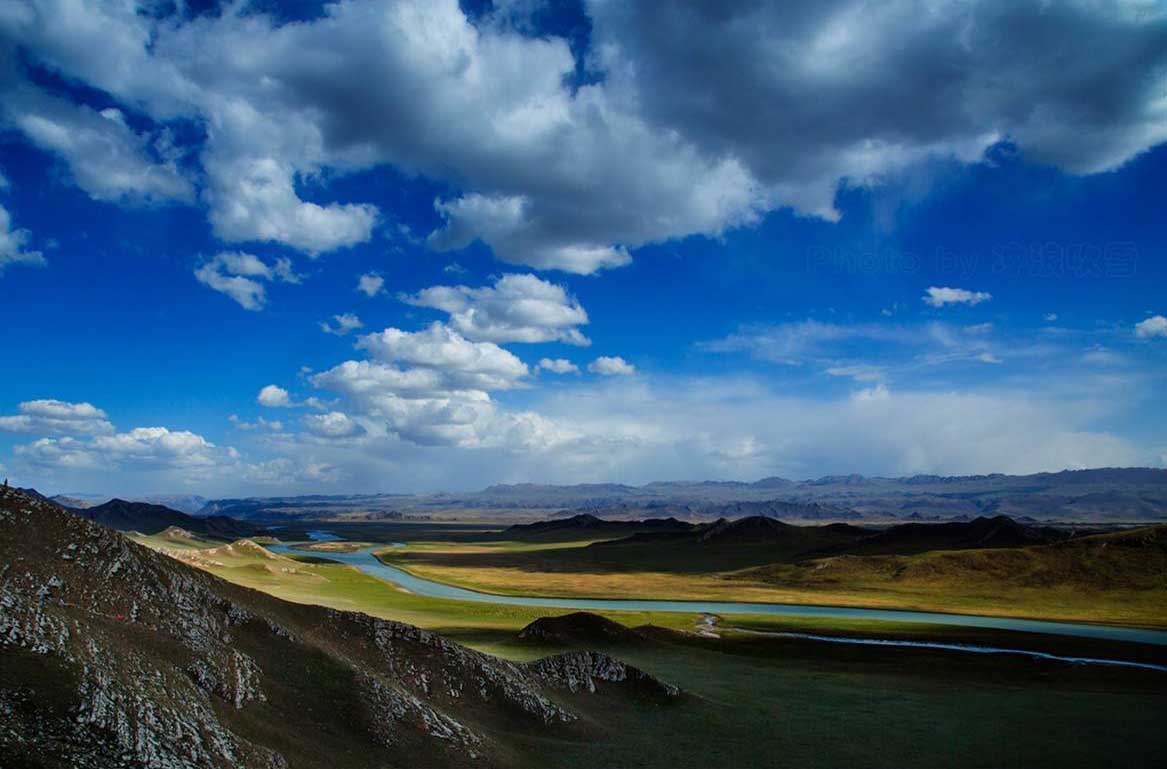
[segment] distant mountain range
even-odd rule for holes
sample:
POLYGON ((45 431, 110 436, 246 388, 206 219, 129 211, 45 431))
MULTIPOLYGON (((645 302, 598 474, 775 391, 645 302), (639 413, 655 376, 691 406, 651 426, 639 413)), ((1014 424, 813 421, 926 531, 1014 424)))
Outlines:
POLYGON ((496 485, 477 492, 420 494, 326 495, 211 500, 199 511, 200 515, 217 514, 268 522, 329 518, 362 519, 395 518, 429 514, 534 515, 571 515, 585 511, 598 517, 616 519, 664 517, 698 520, 757 515, 804 521, 972 519, 999 515, 1049 521, 1134 522, 1167 519, 1167 470, 1144 468, 1104 468, 1017 476, 999 474, 968 476, 920 475, 898 478, 839 475, 798 482, 772 476, 758 481, 653 482, 642 486, 603 483, 562 486, 530 484, 496 485))

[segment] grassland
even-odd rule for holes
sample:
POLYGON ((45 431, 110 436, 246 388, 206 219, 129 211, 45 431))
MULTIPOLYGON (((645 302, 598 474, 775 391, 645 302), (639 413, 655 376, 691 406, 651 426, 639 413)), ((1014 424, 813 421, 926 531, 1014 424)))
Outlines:
POLYGON ((744 558, 758 559, 754 548, 723 548, 704 554, 704 570, 694 570, 691 548, 656 546, 645 559, 636 555, 649 549, 614 546, 590 547, 591 541, 531 544, 522 542, 473 543, 459 542, 421 542, 377 552, 378 558, 420 577, 484 592, 506 595, 756 601, 906 609, 1158 627, 1167 627, 1167 527, 1089 537, 1037 547, 932 552, 902 556, 841 556, 775 563, 759 567, 737 568, 744 558))
POLYGON ((925 652, 885 652, 806 645, 744 642, 737 646, 711 645, 618 646, 610 652, 686 689, 692 697, 672 708, 649 708, 605 704, 606 712, 594 714, 598 722, 616 725, 603 738, 585 742, 529 741, 531 752, 549 757, 543 764, 562 768, 603 766, 668 767, 745 766, 836 767, 1052 767, 1153 766, 1160 760, 1165 741, 1160 725, 1167 699, 1162 682, 1123 672, 1089 670, 998 659, 989 660, 925 652))
MULTIPOLYGON (((948 626, 832 618, 733 615, 719 620, 716 639, 674 632, 695 630, 699 616, 679 613, 603 612, 625 626, 657 625, 647 641, 621 642, 604 650, 686 690, 683 701, 666 707, 603 698, 578 701, 588 738, 512 734, 515 767, 608 767, 783 766, 929 767, 1157 765, 1167 745, 1160 724, 1167 707, 1167 674, 1142 670, 1076 666, 1015 656, 986 656, 934 650, 848 646, 752 635, 747 631, 787 631, 972 643, 1086 656, 1167 663, 1167 650, 1137 644, 948 626)), ((1167 601, 1167 562, 1161 560, 1162 531, 1140 538, 1118 535, 1045 547, 958 551, 888 556, 840 556, 757 565, 757 551, 718 563, 716 551, 695 565, 686 549, 657 549, 650 559, 635 558, 636 547, 613 556, 588 538, 556 542, 483 541, 474 530, 436 526, 373 530, 354 526, 343 534, 361 542, 410 540, 406 547, 383 548, 378 556, 419 576, 491 592, 546 595, 746 600, 914 608, 1164 626, 1167 601)), ((319 543, 288 558, 245 543, 189 542, 183 549, 158 536, 140 540, 226 579, 295 602, 357 611, 423 626, 484 651, 514 660, 528 660, 572 646, 520 641, 516 632, 529 622, 562 610, 436 599, 413 594, 327 558, 353 548, 351 543, 319 543)))
POLYGON ((212 548, 222 545, 223 542, 200 536, 188 531, 172 527, 151 535, 143 534, 139 532, 129 532, 127 536, 139 543, 158 550, 196 550, 212 548))
MULTIPOLYGON (((171 553, 180 559, 233 583, 259 590, 291 602, 320 605, 402 621, 455 635, 480 633, 482 638, 481 631, 501 631, 510 634, 537 618, 555 612, 541 609, 487 603, 443 600, 417 595, 370 576, 352 567, 328 561, 326 553, 297 555, 289 557, 273 554, 262 548, 236 543, 209 549, 171 553)), ((696 616, 668 613, 614 612, 610 615, 627 625, 654 624, 671 627, 692 627, 696 616)))
MULTIPOLYGON (((717 640, 658 631, 649 642, 624 642, 604 650, 686 690, 681 703, 663 707, 610 699, 580 700, 574 704, 590 723, 587 739, 513 734, 514 766, 562 768, 604 766, 642 767, 779 766, 933 767, 1154 765, 1166 746, 1160 725, 1167 703, 1167 674, 1109 668, 1090 668, 1012 657, 970 655, 921 649, 882 649, 746 636, 737 630, 836 632, 849 635, 953 640, 1082 655, 1164 661, 1161 650, 1113 642, 866 620, 744 616, 723 619, 717 640)), ((524 661, 571 647, 520 641, 515 631, 536 618, 560 611, 417 597, 348 566, 322 561, 328 551, 285 557, 240 543, 208 549, 171 553, 232 582, 293 601, 358 611, 421 625, 492 654, 524 661)), ((410 546, 413 553, 545 555, 579 543, 429 543, 410 546)), ((605 612, 627 626, 651 624, 691 631, 696 615, 605 612)), ((730 590, 742 590, 741 574, 716 578, 730 590)), ((640 583, 644 574, 624 574, 625 583, 640 583)), ((693 580, 693 575, 670 574, 669 578, 693 580)), ((771 574, 748 576, 760 582, 771 574)))

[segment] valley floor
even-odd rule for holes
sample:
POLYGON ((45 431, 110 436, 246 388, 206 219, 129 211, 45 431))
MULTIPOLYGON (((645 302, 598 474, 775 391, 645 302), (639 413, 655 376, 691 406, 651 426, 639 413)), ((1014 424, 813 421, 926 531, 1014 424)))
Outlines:
POLYGON ((1075 581, 1047 584, 1018 584, 988 569, 978 569, 976 563, 985 553, 931 553, 903 558, 883 557, 825 559, 810 565, 783 564, 727 571, 659 571, 634 567, 622 572, 607 565, 575 561, 565 551, 587 549, 588 541, 541 548, 514 547, 515 543, 421 543, 378 551, 377 558, 419 577, 482 592, 503 595, 534 595, 555 597, 739 601, 900 609, 1162 628, 1167 627, 1167 584, 1135 588, 1117 585, 1085 586, 1075 581), (903 577, 907 565, 922 573, 903 577), (954 556, 960 572, 943 561, 954 556), (936 561, 948 568, 933 568, 936 561))
MULTIPOLYGON (((708 625, 696 614, 607 612, 625 626, 656 625, 661 641, 612 644, 602 649, 686 690, 681 703, 665 707, 641 703, 605 704, 587 716, 595 721, 597 737, 584 740, 516 736, 517 760, 533 767, 658 767, 753 766, 958 767, 1017 766, 1033 767, 1152 766, 1167 747, 1160 723, 1167 710, 1167 673, 921 649, 855 647, 748 635, 741 630, 804 631, 887 638, 932 639, 1167 663, 1167 650, 1134 644, 903 623, 736 616, 708 625), (700 629, 720 637, 703 639, 692 632, 700 629)), ((481 651, 516 660, 528 660, 572 646, 519 641, 516 631, 538 617, 562 612, 538 608, 436 599, 412 594, 326 558, 346 546, 331 544, 289 559, 246 542, 206 549, 173 549, 173 555, 230 581, 293 601, 358 611, 424 626, 481 651)), ((501 552, 524 553, 550 549, 514 543, 446 543, 385 550, 417 572, 470 584, 465 566, 423 566, 397 555, 464 551, 461 555, 501 552)), ((718 598, 793 595, 729 576, 668 575, 674 590, 712 590, 718 598)), ((488 572, 476 576, 495 589, 576 589, 586 594, 598 588, 576 573, 527 573, 528 584, 507 583, 513 575, 488 572)), ((624 594, 659 589, 662 583, 623 574, 624 594)), ((857 594, 841 592, 838 597, 872 605, 857 594)))

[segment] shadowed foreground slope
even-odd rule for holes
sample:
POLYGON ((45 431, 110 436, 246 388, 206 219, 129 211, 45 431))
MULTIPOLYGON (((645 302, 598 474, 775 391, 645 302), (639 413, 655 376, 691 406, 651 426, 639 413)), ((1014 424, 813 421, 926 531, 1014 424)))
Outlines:
MULTIPOLYGON (((642 685, 645 675, 602 654, 578 652, 519 665, 473 651, 420 628, 358 614, 291 604, 230 584, 152 551, 45 501, 8 489, 0 491, 0 752, 8 766, 35 767, 359 767, 416 765, 421 756, 426 766, 505 765, 526 763, 508 744, 509 738, 582 734, 595 727, 573 707, 582 698, 623 696, 628 679, 642 685)), ((659 690, 672 697, 677 691, 662 683, 659 690)))

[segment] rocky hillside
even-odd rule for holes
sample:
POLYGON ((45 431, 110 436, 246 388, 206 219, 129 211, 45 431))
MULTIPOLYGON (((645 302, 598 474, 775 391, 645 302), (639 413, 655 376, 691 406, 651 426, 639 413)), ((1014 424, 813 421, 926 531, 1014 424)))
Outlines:
MULTIPOLYGON (((514 763, 513 736, 578 731, 580 698, 617 697, 634 686, 638 696, 647 684, 644 675, 604 655, 578 652, 519 666, 470 650, 420 628, 363 615, 288 603, 233 585, 133 543, 120 534, 39 499, 6 488, 0 491, 0 753, 8 767, 374 767, 424 764, 428 766, 494 766, 514 763)), ((668 696, 676 690, 652 684, 668 696)))

